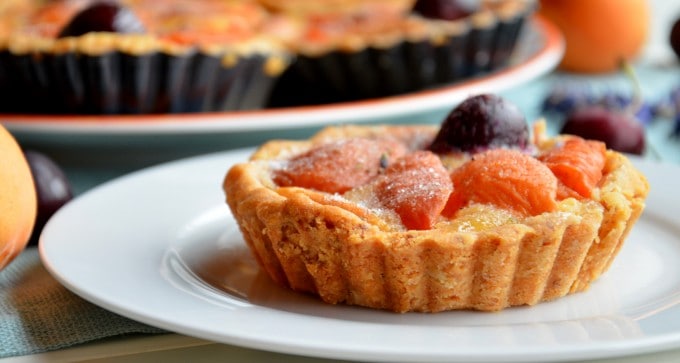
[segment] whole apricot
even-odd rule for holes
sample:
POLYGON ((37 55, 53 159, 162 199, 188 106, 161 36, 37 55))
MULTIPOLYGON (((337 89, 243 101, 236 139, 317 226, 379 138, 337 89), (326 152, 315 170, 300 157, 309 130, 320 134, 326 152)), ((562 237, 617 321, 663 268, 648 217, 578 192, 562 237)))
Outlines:
POLYGON ((0 124, 0 270, 7 265, 24 250, 29 240, 35 223, 37 212, 37 196, 30 168, 21 148, 14 137, 0 124))
POLYGON ((618 70, 622 61, 632 62, 639 54, 647 40, 650 24, 650 6, 646 0, 540 0, 539 13, 552 22, 562 31, 565 39, 566 47, 564 56, 559 66, 562 70, 580 73, 604 73, 618 70))

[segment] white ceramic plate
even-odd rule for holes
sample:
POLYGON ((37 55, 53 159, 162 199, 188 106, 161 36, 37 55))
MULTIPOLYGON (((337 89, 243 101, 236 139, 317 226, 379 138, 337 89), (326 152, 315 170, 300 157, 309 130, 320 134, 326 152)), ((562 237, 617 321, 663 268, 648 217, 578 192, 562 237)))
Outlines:
POLYGON ((129 318, 183 334, 220 342, 270 351, 340 359, 380 361, 447 361, 452 362, 491 361, 502 362, 588 359, 636 354, 676 347, 680 344, 680 239, 680 227, 676 223, 680 208, 680 196, 668 180, 680 179, 679 166, 639 161, 639 166, 648 176, 652 186, 647 208, 612 267, 589 291, 532 307, 511 308, 498 313, 463 312, 397 314, 356 307, 327 305, 312 297, 279 288, 263 275, 250 255, 224 202, 221 181, 230 165, 247 158, 248 149, 202 156, 153 167, 118 179, 87 192, 61 209, 50 221, 43 232, 39 251, 46 267, 62 284, 87 300, 129 318))
POLYGON ((354 102, 317 106, 287 108, 256 111, 166 115, 67 116, 41 115, 0 115, 0 122, 21 139, 45 143, 56 142, 54 136, 70 136, 69 143, 77 141, 76 137, 107 136, 97 142, 113 142, 112 135, 154 135, 224 133, 266 131, 310 127, 344 122, 391 121, 395 118, 415 122, 424 114, 440 111, 447 111, 469 95, 484 92, 498 92, 523 83, 547 73, 555 67, 563 54, 564 44, 560 33, 554 26, 536 16, 529 24, 511 65, 489 75, 465 81, 457 82, 449 86, 398 96, 354 102))

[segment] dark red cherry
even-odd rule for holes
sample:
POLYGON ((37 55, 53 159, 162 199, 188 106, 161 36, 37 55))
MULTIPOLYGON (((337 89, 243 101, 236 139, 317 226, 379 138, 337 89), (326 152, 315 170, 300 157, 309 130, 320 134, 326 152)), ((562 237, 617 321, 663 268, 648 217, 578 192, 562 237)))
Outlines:
POLYGON ((485 94, 471 97, 467 99, 454 109, 450 113, 444 121, 435 139, 429 149, 436 153, 444 153, 452 151, 470 151, 475 152, 485 149, 502 147, 525 148, 529 143, 529 129, 524 115, 517 106, 499 96, 490 94, 485 94))
POLYGON ((631 115, 627 113, 608 110, 600 106, 594 106, 578 109, 569 115, 565 121, 560 133, 576 135, 588 139, 598 140, 604 142, 608 148, 621 152, 641 155, 644 151, 645 147, 645 131, 643 125, 631 115))
POLYGON ((417 13, 425 17, 429 18, 447 20, 456 20, 470 15, 479 9, 479 0, 417 0, 413 7, 413 12, 417 13))
POLYGON ((36 245, 41 232, 45 224, 53 214, 65 204, 73 198, 72 188, 63 170, 50 158, 44 154, 31 150, 26 150, 24 153, 32 173, 36 190, 38 202, 38 213, 32 235, 28 245, 36 245))
POLYGON ((680 18, 678 18, 674 23, 671 29, 670 36, 670 43, 671 47, 679 59, 680 57, 680 18))
POLYGON ((123 5, 112 2, 98 2, 86 8, 74 16, 72 20, 63 28, 57 37, 79 36, 91 32, 139 33, 144 33, 145 29, 143 25, 134 13, 128 8, 123 5))

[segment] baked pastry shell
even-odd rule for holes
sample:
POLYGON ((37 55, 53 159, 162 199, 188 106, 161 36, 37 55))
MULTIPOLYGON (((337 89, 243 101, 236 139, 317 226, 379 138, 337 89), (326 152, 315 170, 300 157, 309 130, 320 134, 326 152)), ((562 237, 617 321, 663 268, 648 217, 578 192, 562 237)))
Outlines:
MULTIPOLYGON (((356 204, 330 194, 294 187, 277 187, 270 178, 271 159, 276 158, 282 150, 300 150, 310 145, 298 142, 274 142, 265 145, 256 152, 250 162, 234 165, 223 180, 226 200, 250 249, 265 272, 276 282, 297 291, 317 295, 327 303, 356 305, 399 312, 435 312, 460 309, 495 311, 517 305, 532 305, 585 290, 608 269, 643 210, 648 188, 647 181, 622 154, 608 150, 604 176, 592 199, 581 201, 571 198, 561 201, 556 211, 526 218, 517 222, 481 230, 464 232, 438 228, 422 231, 393 229, 374 213, 356 204)), ((379 128, 380 132, 388 132, 389 128, 379 128)))

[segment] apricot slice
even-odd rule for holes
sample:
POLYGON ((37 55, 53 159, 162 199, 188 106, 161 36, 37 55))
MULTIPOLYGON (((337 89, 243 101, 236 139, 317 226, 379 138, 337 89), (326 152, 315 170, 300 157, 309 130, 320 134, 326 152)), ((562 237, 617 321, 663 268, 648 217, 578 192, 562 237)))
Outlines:
POLYGON ((442 214, 447 217, 451 217, 461 208, 470 203, 490 204, 504 209, 511 210, 526 216, 552 211, 556 208, 557 179, 552 173, 548 167, 535 158, 516 150, 506 149, 493 149, 488 151, 474 155, 472 159, 453 171, 451 177, 454 189, 442 214))
POLYGON ((273 174, 274 181, 280 186, 297 186, 332 193, 342 193, 369 182, 379 174, 384 167, 385 163, 400 157, 408 152, 406 146, 396 141, 379 139, 375 140, 360 138, 340 140, 320 145, 292 158, 283 168, 275 170, 273 174))
MULTIPOLYGON (((593 190, 602 177, 602 172, 604 167, 606 155, 606 145, 600 141, 588 140, 578 137, 570 137, 557 147, 551 149, 539 157, 539 158, 566 187, 574 191, 579 195, 586 198, 591 196, 593 190)), ((558 195, 558 198, 565 198, 571 194, 567 191, 558 195)))
POLYGON ((376 182, 375 191, 378 199, 382 205, 395 211, 399 216, 405 227, 409 229, 423 230, 432 228, 444 207, 453 188, 448 172, 442 164, 438 156, 428 151, 416 151, 397 160, 386 168, 384 174, 376 182))

